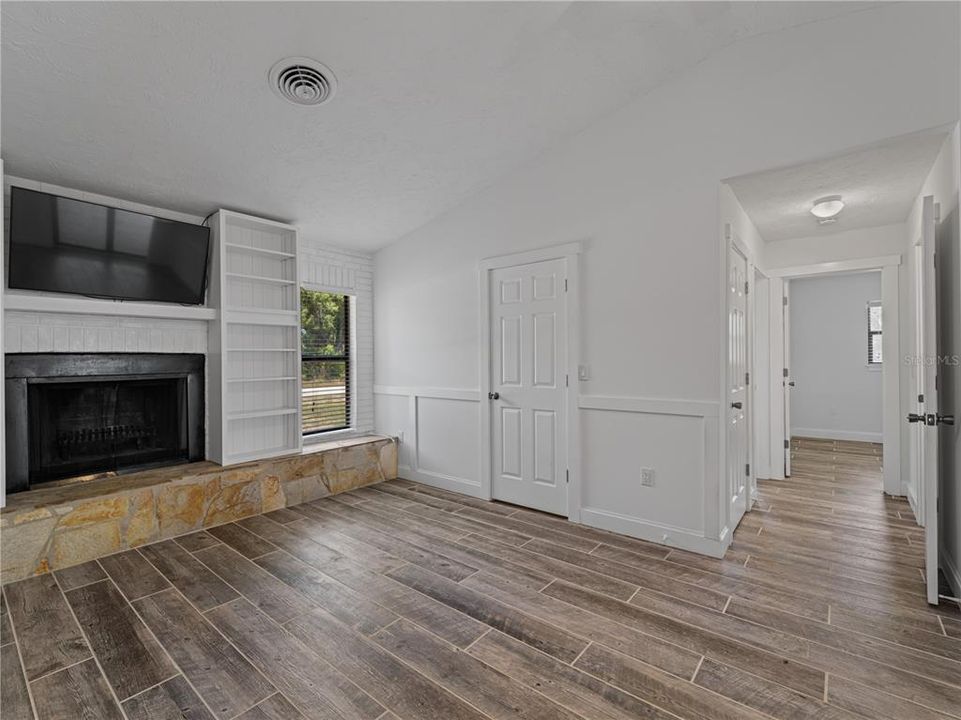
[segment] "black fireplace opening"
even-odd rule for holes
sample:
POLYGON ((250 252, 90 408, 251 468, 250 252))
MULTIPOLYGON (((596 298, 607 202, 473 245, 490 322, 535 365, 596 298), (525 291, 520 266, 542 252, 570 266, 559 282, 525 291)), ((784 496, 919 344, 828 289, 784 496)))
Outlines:
POLYGON ((184 379, 157 379, 153 380, 106 380, 77 383, 33 383, 28 388, 31 436, 31 483, 166 461, 187 460, 188 454, 185 429, 180 421, 184 379))
POLYGON ((45 355, 8 355, 6 359, 8 449, 8 491, 22 490, 39 483, 105 472, 120 472, 203 459, 203 355, 87 354, 49 354, 45 355))

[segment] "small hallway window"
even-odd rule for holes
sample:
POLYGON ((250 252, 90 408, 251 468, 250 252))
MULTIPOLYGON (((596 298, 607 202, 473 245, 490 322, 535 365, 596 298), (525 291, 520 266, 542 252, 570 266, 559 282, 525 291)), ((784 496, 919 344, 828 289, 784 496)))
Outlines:
POLYGON ((351 424, 350 309, 350 296, 301 288, 301 313, 302 433, 306 435, 349 428, 351 424))
POLYGON ((882 364, 882 306, 881 302, 870 302, 867 307, 868 329, 868 366, 876 366, 882 364))

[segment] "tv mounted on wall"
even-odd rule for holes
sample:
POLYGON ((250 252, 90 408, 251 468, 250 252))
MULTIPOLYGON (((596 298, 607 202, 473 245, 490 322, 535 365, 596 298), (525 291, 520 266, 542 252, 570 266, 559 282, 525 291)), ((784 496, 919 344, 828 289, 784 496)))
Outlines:
POLYGON ((10 217, 9 288, 64 293, 121 300, 152 301, 195 305, 204 303, 208 259, 209 228, 12 186, 10 217))

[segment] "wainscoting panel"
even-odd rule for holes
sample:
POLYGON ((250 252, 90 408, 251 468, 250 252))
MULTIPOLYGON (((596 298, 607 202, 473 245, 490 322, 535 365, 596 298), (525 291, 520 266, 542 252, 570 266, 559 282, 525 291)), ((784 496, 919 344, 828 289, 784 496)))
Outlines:
MULTIPOLYGON (((720 491, 718 441, 718 403, 611 396, 582 396, 580 400, 581 447, 580 520, 583 524, 714 556, 722 556, 730 535, 720 491), (641 467, 654 469, 654 486, 641 485, 641 467)), ((487 498, 480 473, 480 394, 475 390, 374 386, 376 432, 401 437, 399 476, 476 497, 487 498)))
POLYGON ((374 385, 375 432, 401 438, 399 476, 434 486, 480 498, 487 498, 480 479, 480 459, 479 450, 480 394, 478 390, 416 387, 391 387, 374 385))

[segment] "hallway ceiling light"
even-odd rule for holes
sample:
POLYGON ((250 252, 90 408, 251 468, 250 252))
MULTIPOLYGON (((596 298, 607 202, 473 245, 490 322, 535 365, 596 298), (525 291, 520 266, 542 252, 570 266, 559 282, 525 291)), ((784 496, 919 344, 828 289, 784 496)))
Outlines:
POLYGON ((845 206, 840 195, 833 195, 821 198, 815 201, 811 209, 811 213, 817 218, 820 224, 825 224, 835 222, 837 217, 845 206))

